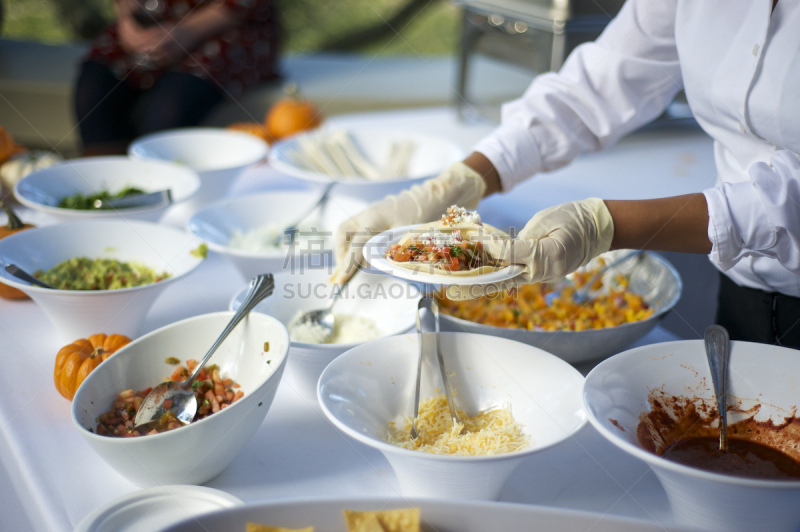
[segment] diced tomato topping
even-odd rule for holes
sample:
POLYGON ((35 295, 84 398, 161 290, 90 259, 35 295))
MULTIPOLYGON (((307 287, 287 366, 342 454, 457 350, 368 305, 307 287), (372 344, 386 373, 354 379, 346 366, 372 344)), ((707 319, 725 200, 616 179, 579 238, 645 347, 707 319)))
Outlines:
POLYGON ((449 260, 451 262, 440 265, 439 267, 447 271, 460 271, 460 260, 456 257, 450 257, 449 260))

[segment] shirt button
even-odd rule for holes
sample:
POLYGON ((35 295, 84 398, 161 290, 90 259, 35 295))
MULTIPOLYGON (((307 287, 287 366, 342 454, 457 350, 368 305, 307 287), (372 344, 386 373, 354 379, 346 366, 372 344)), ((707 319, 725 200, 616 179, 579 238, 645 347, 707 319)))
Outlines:
POLYGON ((746 133, 746 130, 744 126, 740 121, 738 124, 740 129, 742 133, 746 133))
POLYGON ((755 44, 753 49, 752 51, 752 55, 757 57, 759 49, 759 45, 757 44, 755 44))

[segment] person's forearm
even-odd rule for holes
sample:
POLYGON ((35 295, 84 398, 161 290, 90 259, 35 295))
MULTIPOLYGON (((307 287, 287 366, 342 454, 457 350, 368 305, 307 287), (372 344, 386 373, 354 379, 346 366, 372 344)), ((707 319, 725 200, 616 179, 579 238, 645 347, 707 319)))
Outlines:
POLYGON ((501 191, 501 184, 499 175, 496 169, 489 159, 479 152, 472 152, 463 162, 482 176, 486 185, 486 190, 484 197, 488 196, 496 192, 501 191))
POLYGON ((641 249, 709 254, 713 245, 708 238, 708 225, 709 221, 708 208, 705 197, 702 193, 664 198, 645 200, 604 200, 614 221, 614 234, 611 249, 641 249))
POLYGON ((184 45, 189 51, 206 40, 221 34, 240 25, 244 20, 242 16, 234 12, 221 2, 216 2, 210 5, 195 10, 181 20, 176 26, 176 30, 184 36, 184 45))

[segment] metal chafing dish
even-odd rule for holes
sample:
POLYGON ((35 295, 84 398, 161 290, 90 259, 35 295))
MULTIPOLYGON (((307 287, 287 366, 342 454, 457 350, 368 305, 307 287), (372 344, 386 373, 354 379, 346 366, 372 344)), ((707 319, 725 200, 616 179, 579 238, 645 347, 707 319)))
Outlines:
POLYGON ((594 40, 621 8, 625 0, 454 0, 455 4, 461 7, 463 12, 460 48, 460 59, 456 99, 460 117, 468 106, 472 108, 479 104, 471 99, 468 84, 470 64, 475 54, 481 53, 523 67, 537 73, 559 69, 570 52, 581 43, 594 40))

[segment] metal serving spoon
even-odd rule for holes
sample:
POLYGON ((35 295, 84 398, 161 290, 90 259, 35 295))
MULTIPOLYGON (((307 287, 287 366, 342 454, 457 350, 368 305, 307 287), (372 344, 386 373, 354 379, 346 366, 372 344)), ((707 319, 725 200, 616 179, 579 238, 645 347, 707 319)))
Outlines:
POLYGON ((729 334, 723 326, 713 325, 705 329, 704 338, 706 353, 711 372, 719 418, 720 451, 725 453, 728 449, 727 416, 728 363, 729 365, 730 345, 729 334))
POLYGON ((172 202, 171 193, 169 189, 155 192, 139 194, 135 194, 125 197, 106 200, 102 199, 95 200, 93 204, 93 209, 106 209, 129 208, 168 205, 172 202))
POLYGON ((333 309, 336 303, 344 291, 347 284, 353 279, 360 269, 358 270, 343 283, 339 285, 338 289, 334 294, 330 303, 327 308, 309 311, 306 312, 291 323, 290 334, 297 326, 308 324, 321 327, 326 331, 325 338, 319 343, 324 343, 328 341, 332 335, 334 330, 335 320, 333 309))
POLYGON ((287 238, 290 242, 299 230, 300 225, 308 216, 319 208, 324 206, 328 201, 330 193, 336 182, 331 182, 324 188, 323 192, 318 201, 293 223, 285 227, 284 231, 276 236, 274 243, 278 247, 287 238))
POLYGON ((221 334, 188 378, 181 382, 170 381, 156 386, 144 399, 136 415, 134 423, 137 429, 160 420, 167 412, 171 412, 177 420, 184 424, 188 424, 194 419, 198 406, 192 387, 193 381, 217 349, 245 316, 262 300, 272 294, 274 287, 274 279, 272 274, 262 274, 253 279, 250 283, 250 289, 244 301, 221 334), (165 407, 165 401, 172 401, 165 407))
MULTIPOLYGON (((600 268, 579 288, 574 291, 572 298, 573 302, 580 304, 588 300, 593 284, 607 271, 633 258, 638 257, 639 263, 645 256, 646 252, 642 250, 636 250, 622 256, 600 268)), ((545 300, 548 305, 552 305, 555 300, 560 297, 564 289, 573 282, 565 280, 557 284, 555 289, 545 295, 545 300)))
POLYGON ((457 413, 454 403, 452 392, 440 347, 439 307, 434 297, 430 296, 425 296, 419 300, 416 318, 416 324, 419 342, 419 354, 417 368, 414 407, 411 429, 410 435, 412 439, 417 439, 419 435, 416 426, 416 420, 419 415, 420 392, 422 363, 424 350, 423 349, 423 340, 420 314, 421 308, 426 308, 434 315, 434 324, 435 346, 438 364, 442 380, 445 393, 445 398, 454 424, 458 423, 462 425, 461 434, 465 433, 466 429, 463 426, 463 422, 457 413))
POLYGON ((50 289, 55 289, 55 287, 49 284, 43 282, 28 273, 17 266, 13 264, 7 264, 4 269, 10 274, 30 284, 50 289))

